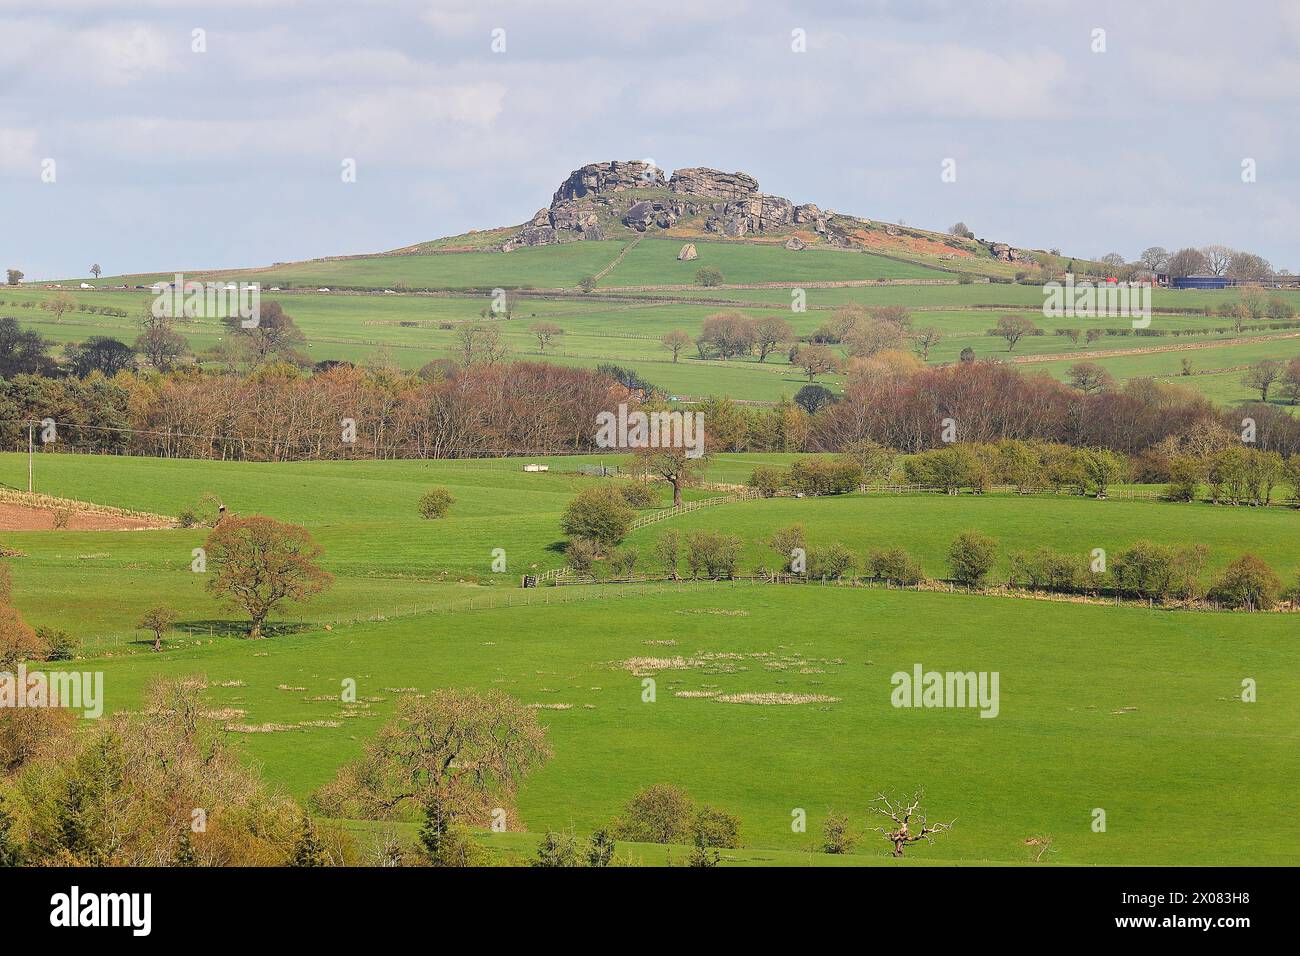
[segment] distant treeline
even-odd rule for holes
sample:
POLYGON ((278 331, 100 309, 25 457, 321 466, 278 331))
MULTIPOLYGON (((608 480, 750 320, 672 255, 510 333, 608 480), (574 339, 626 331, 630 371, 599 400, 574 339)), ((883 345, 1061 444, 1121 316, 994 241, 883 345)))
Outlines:
MULTIPOLYGON (((432 363, 414 375, 389 367, 320 366, 309 372, 273 359, 245 374, 189 367, 168 372, 93 373, 83 378, 19 375, 0 381, 0 437, 7 448, 26 447, 28 421, 56 421, 55 451, 71 446, 84 451, 198 458, 278 460, 357 458, 446 458, 595 451, 596 415, 625 401, 634 406, 646 393, 601 371, 532 362, 432 363)), ((692 407, 704 413, 707 452, 839 452, 865 440, 902 453, 1013 440, 1113 451, 1129 456, 1132 481, 1171 481, 1173 461, 1238 445, 1288 458, 1300 451, 1300 421, 1280 407, 1258 404, 1225 413, 1185 388, 1141 379, 1087 393, 1041 373, 1027 374, 1012 365, 976 361, 937 369, 881 358, 856 365, 841 395, 814 385, 819 394, 760 408, 715 397, 692 407)))

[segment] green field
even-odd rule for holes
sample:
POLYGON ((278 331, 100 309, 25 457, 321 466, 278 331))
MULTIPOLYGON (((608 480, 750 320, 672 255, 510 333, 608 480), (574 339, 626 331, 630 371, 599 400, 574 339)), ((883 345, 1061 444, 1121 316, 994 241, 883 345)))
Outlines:
MULTIPOLYGON (((1085 360, 1102 364, 1119 382, 1138 377, 1162 377, 1228 405, 1253 397, 1240 383, 1242 369, 1253 361, 1300 357, 1300 329, 1268 329, 1265 322, 1251 322, 1238 334, 1226 319, 1199 312, 1155 312, 1150 328, 1162 335, 1110 334, 1077 345, 1055 333, 1057 328, 1125 329, 1126 319, 1048 319, 1041 316, 1042 292, 1038 287, 1003 284, 808 288, 806 312, 791 311, 789 289, 717 290, 717 298, 752 301, 744 315, 781 315, 797 335, 809 335, 842 304, 908 304, 915 327, 935 326, 944 337, 929 353, 930 364, 955 362, 965 347, 982 359, 1029 361, 1025 367, 1065 379, 1072 364, 1085 360), (1026 336, 1010 351, 1004 340, 987 334, 1002 314, 1020 314, 1036 322, 1045 334, 1026 336), (1181 375, 1184 358, 1191 362, 1194 375, 1181 375)), ((708 315, 738 306, 672 299, 708 299, 712 290, 696 289, 621 302, 600 294, 520 298, 511 319, 495 322, 512 357, 588 367, 609 361, 628 367, 673 396, 695 398, 723 394, 745 401, 774 402, 793 396, 808 380, 780 351, 761 364, 752 354, 723 361, 700 358, 691 347, 674 364, 659 339, 678 328, 694 336, 708 315), (543 352, 529 327, 542 320, 565 330, 543 352)), ((393 363, 409 371, 456 354, 455 324, 481 320, 491 294, 436 296, 267 291, 263 297, 280 302, 303 330, 311 359, 393 363)), ((102 334, 133 342, 139 316, 151 300, 142 290, 74 292, 78 304, 126 311, 126 317, 72 311, 59 319, 37 306, 56 294, 51 290, 27 287, 1 293, 0 315, 11 315, 59 346, 102 334)), ((790 260, 805 264, 798 273, 811 282, 823 266, 828 269, 892 267, 900 263, 863 254, 712 243, 706 254, 734 258, 748 280, 781 274, 790 260)), ((677 269, 675 240, 642 240, 609 277, 626 276, 625 269, 646 270, 636 281, 675 281, 673 274, 653 275, 655 268, 677 269)), ((569 255, 563 250, 615 245, 612 241, 498 253, 461 253, 401 258, 451 260, 493 257, 547 268, 543 254, 569 255)), ((1234 293, 1155 291, 1155 308, 1214 310, 1234 293)), ((227 332, 217 318, 199 316, 179 326, 196 352, 216 344, 227 332)), ((464 285, 514 284, 494 273, 492 281, 466 281, 464 285)), ((827 373, 816 380, 834 388, 844 377, 827 373)), ((1300 304, 1300 294, 1287 292, 1282 296, 1300 304)))
MULTIPOLYGON (((519 591, 516 574, 559 565, 559 515, 576 488, 599 479, 561 473, 524 474, 516 462, 348 462, 270 465, 42 454, 35 463, 39 491, 169 514, 213 491, 237 511, 305 523, 322 546, 336 587, 287 619, 304 626, 257 643, 239 637, 235 614, 214 606, 188 562, 204 531, 3 533, 0 542, 26 556, 12 559, 16 604, 31 623, 61 626, 81 635, 105 672, 111 708, 135 707, 153 675, 207 675, 211 701, 244 712, 241 723, 282 729, 235 735, 269 780, 307 798, 376 730, 405 688, 496 687, 539 709, 556 756, 526 783, 518 801, 522 825, 532 832, 571 826, 582 833, 608 821, 640 786, 669 781, 741 817, 745 849, 727 854, 735 864, 886 862, 870 841, 843 862, 808 854, 828 809, 849 811, 861 827, 875 792, 925 786, 932 817, 959 820, 951 835, 910 855, 920 862, 1026 862, 1025 839, 1052 834, 1058 863, 1286 863, 1300 834, 1293 791, 1300 658, 1291 615, 1179 612, 927 592, 742 582, 583 586, 519 591), (962 709, 895 709, 890 702, 890 676, 917 663, 934 670, 997 671, 1001 679, 1000 714, 992 721, 962 709), (132 624, 143 609, 161 600, 182 612, 165 654, 153 655, 132 624), (446 484, 458 498, 451 518, 431 523, 414 517, 415 500, 428 484, 446 484), (730 703, 676 692, 816 694, 834 701, 784 705, 730 703), (656 702, 642 703, 642 679, 618 661, 680 656, 683 667, 655 668, 656 702), (322 699, 351 676, 370 703, 341 720, 339 704, 322 699), (1268 828, 1214 827, 1249 802, 1272 820, 1268 828), (1235 699, 1246 676, 1261 687, 1258 704, 1235 699), (490 574, 491 551, 507 551, 509 574, 490 574), (1107 833, 1091 832, 1092 809, 1107 810, 1107 833), (809 817, 806 834, 790 830, 796 808, 809 817)), ((961 527, 987 528, 1008 549, 1043 544, 1062 550, 1119 549, 1136 538, 1209 545, 1214 568, 1248 548, 1294 576, 1295 511, 1133 501, 959 496, 855 497, 761 500, 711 507, 632 534, 649 565, 652 540, 666 528, 725 528, 748 542, 743 567, 772 559, 761 542, 786 523, 804 523, 811 547, 835 539, 859 551, 884 544, 909 547, 931 574, 943 574, 943 548, 961 527)), ((741 481, 758 459, 730 454, 713 462, 711 479, 741 481)), ((25 478, 25 457, 0 455, 0 482, 17 487, 25 478)), ((487 837, 503 854, 528 854, 535 837, 487 837)), ((631 848, 643 863, 667 859, 663 848, 631 848)))

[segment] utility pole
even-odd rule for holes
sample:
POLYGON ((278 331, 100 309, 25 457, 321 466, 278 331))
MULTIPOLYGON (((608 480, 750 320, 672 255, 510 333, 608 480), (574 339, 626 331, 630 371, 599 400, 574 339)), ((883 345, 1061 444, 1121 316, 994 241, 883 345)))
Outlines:
POLYGON ((33 482, 33 471, 34 441, 33 437, 34 429, 34 422, 29 420, 28 439, 28 464, 29 466, 28 470, 29 474, 28 491, 30 493, 34 491, 33 482))

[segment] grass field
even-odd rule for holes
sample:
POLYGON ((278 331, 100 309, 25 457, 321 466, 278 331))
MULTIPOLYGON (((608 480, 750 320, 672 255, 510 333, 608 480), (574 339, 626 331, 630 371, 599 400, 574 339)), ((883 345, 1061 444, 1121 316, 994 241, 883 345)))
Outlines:
MULTIPOLYGON (((105 672, 110 708, 135 707, 154 675, 206 674, 210 698, 214 706, 244 711, 239 722, 273 729, 236 736, 271 781, 302 798, 323 784, 391 712, 403 688, 496 687, 539 709, 556 756, 526 783, 519 800, 520 824, 533 832, 571 826, 581 833, 607 822, 642 785, 669 781, 740 816, 746 848, 728 855, 737 864, 886 862, 871 841, 843 862, 808 856, 828 809, 849 811, 860 828, 875 791, 925 786, 932 817, 959 821, 940 843, 913 853, 916 861, 1025 863, 1029 837, 1053 835, 1057 863, 1285 863, 1300 834, 1292 783, 1300 718, 1287 703, 1300 689, 1293 616, 1196 613, 859 588, 701 583, 569 587, 523 592, 509 585, 525 567, 558 565, 559 514, 577 487, 598 480, 565 473, 524 474, 515 462, 355 462, 273 465, 45 455, 36 460, 39 490, 169 514, 211 490, 238 511, 305 523, 322 546, 336 587, 289 618, 308 625, 257 643, 239 637, 234 614, 215 606, 187 565, 204 531, 4 533, 0 542, 27 555, 13 560, 16 603, 30 623, 62 626, 81 635, 105 672), (934 670, 998 671, 1001 681, 1000 714, 990 721, 963 709, 895 709, 889 676, 917 663, 934 670), (182 623, 159 656, 131 628, 143 609, 162 600, 178 607, 182 623), (419 491, 433 483, 450 486, 458 501, 448 520, 428 523, 413 517, 419 491), (678 692, 816 695, 834 700, 788 705, 728 703, 678 692), (683 666, 652 666, 657 700, 642 703, 642 676, 617 662, 682 656, 683 666), (1248 803, 1268 810, 1269 827, 1213 827, 1248 803), (368 706, 348 709, 324 699, 352 676, 368 706), (489 573, 493 547, 506 548, 510 574, 489 573), (1258 704, 1235 698, 1246 676, 1259 682, 1258 704), (1090 830, 1094 807, 1107 811, 1107 832, 1090 830), (795 809, 808 813, 807 833, 790 830, 795 809)), ((858 551, 885 544, 906 546, 939 575, 947 542, 962 527, 984 527, 1010 548, 1045 544, 1063 550, 1118 549, 1138 537, 1209 544, 1214 567, 1248 548, 1293 576, 1296 512, 1111 500, 854 496, 725 504, 651 526, 631 536, 644 553, 665 528, 722 527, 747 539, 744 566, 772 560, 762 543, 777 527, 802 522, 812 545, 838 539, 858 551)), ((711 479, 742 481, 757 459, 732 455, 713 462, 711 479)), ((487 837, 502 858, 530 854, 535 836, 487 837)), ((25 458, 0 455, 0 481, 14 487, 25 477, 25 458)), ((663 863, 667 849, 632 847, 635 860, 663 863)))
MULTIPOLYGON (((1120 380, 1152 376, 1174 381, 1225 405, 1251 399, 1252 393, 1239 383, 1245 365, 1266 358, 1288 360, 1300 354, 1298 329, 1266 329, 1264 323, 1249 323, 1240 334, 1227 328, 1227 320, 1202 313, 1155 313, 1150 326, 1162 336, 1108 335, 1078 346, 1055 334, 1056 328, 1124 328, 1127 322, 1111 318, 1054 320, 1041 317, 1042 291, 1037 287, 1002 284, 807 289, 807 311, 790 311, 790 289, 722 290, 718 297, 755 303, 740 310, 751 316, 781 315, 798 335, 807 335, 827 320, 838 305, 899 303, 914 308, 913 325, 939 328, 944 339, 929 352, 931 364, 955 362, 963 348, 971 348, 980 359, 1015 360, 1064 380, 1075 361, 1096 361, 1120 380), (1024 337, 1012 351, 988 332, 1004 312, 1032 318, 1046 334, 1024 337), (1181 376, 1184 358, 1197 374, 1181 376)), ((779 353, 762 363, 750 355, 724 362, 700 359, 691 348, 674 364, 659 339, 676 328, 694 336, 707 316, 730 305, 656 298, 627 301, 614 300, 597 294, 563 298, 520 298, 512 319, 496 322, 513 357, 589 367, 608 361, 625 365, 674 396, 694 398, 723 394, 746 401, 773 402, 793 396, 808 380, 779 353), (564 329, 543 353, 529 326, 540 320, 564 329)), ((311 359, 394 363, 409 370, 455 355, 455 323, 479 320, 491 296, 372 295, 266 292, 265 296, 281 303, 306 334, 311 359)), ((69 311, 59 320, 36 306, 56 294, 52 290, 25 287, 0 294, 0 314, 11 315, 59 346, 106 334, 131 343, 138 331, 137 318, 151 300, 142 290, 75 292, 78 304, 124 310, 125 317, 69 311)), ((780 273, 788 261, 801 263, 799 275, 812 282, 819 269, 873 268, 870 255, 712 243, 706 252, 735 259, 734 268, 780 273)), ((641 241, 609 278, 630 269, 678 268, 675 241, 655 239, 641 241)), ((1155 291, 1155 307, 1215 309, 1234 293, 1155 291)), ((216 344, 227 331, 216 318, 197 317, 180 327, 197 352, 216 344)), ((521 249, 511 253, 463 253, 399 258, 449 260, 491 257, 544 267, 543 249, 521 249)), ((842 375, 827 374, 816 380, 833 388, 843 382, 842 375)), ((676 293, 688 299, 707 299, 711 289, 676 293)), ((564 249, 620 245, 611 242, 567 244, 564 249)), ((466 281, 467 285, 513 284, 500 276, 489 282, 466 281)), ((881 258, 875 265, 888 269, 900 264, 881 258)), ((1300 304, 1300 293, 1281 293, 1300 304)), ((470 268, 464 276, 484 275, 470 268)), ((648 272, 637 281, 655 279, 648 272)))

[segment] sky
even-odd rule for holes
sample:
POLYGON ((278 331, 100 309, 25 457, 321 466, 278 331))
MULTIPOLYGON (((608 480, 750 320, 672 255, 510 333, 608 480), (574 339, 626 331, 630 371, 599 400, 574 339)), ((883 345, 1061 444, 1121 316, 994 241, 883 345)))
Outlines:
POLYGON ((391 249, 465 231, 524 222, 543 206, 568 172, 591 161, 649 159, 665 170, 704 165, 754 175, 763 191, 845 213, 940 230, 962 220, 981 238, 1093 257, 1114 251, 1134 260, 1146 247, 1222 244, 1263 254, 1277 268, 1300 272, 1296 230, 1300 183, 1300 0, 1069 2, 1062 0, 836 0, 790 3, 779 0, 468 0, 464 2, 195 0, 0 0, 0 268, 21 268, 29 279, 84 277, 96 261, 107 274, 234 267, 391 249))

